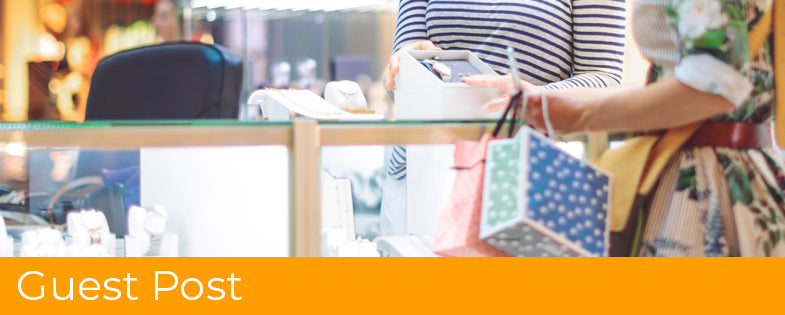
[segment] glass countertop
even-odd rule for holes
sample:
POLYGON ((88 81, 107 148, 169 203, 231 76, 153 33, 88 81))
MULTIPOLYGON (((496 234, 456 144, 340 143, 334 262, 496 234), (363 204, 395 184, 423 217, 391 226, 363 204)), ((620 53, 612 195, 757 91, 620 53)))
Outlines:
MULTIPOLYGON (((112 121, 67 122, 59 121, 35 121, 13 122, 0 122, 0 131, 27 131, 69 129, 94 129, 120 127, 241 127, 290 127, 294 121, 249 121, 227 120, 117 120, 112 121)), ((465 124, 469 125, 497 123, 493 120, 410 120, 402 121, 385 120, 381 121, 319 121, 320 126, 408 126, 465 124)), ((308 119, 301 119, 307 122, 308 119)))

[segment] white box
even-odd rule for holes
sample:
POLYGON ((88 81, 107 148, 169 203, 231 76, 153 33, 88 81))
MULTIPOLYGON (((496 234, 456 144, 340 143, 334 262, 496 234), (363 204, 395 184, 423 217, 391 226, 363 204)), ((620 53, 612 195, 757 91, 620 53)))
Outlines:
MULTIPOLYGON (((400 69, 395 78, 395 116, 397 120, 475 120, 498 119, 499 113, 485 113, 482 109, 483 104, 501 95, 499 89, 473 87, 461 82, 451 82, 445 83, 427 69, 420 61, 437 57, 442 61, 461 60, 468 61, 479 73, 497 76, 499 75, 469 51, 409 51, 401 55, 400 69)), ((453 72, 453 77, 459 75, 453 72)))

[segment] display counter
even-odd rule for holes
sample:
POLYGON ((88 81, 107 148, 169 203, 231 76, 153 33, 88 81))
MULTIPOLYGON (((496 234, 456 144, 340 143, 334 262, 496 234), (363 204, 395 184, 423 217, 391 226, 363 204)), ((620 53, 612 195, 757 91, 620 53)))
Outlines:
MULTIPOLYGON (((0 180, 5 184, 13 182, 27 187, 22 204, 35 208, 34 197, 50 198, 43 208, 22 210, 46 219, 46 209, 72 207, 79 209, 78 205, 60 204, 52 198, 69 183, 79 178, 74 172, 53 181, 50 174, 41 175, 43 168, 53 175, 57 168, 54 161, 73 151, 82 152, 78 157, 87 157, 89 153, 138 152, 141 204, 148 207, 160 204, 167 209, 170 221, 168 229, 179 236, 179 256, 319 256, 323 254, 320 197, 321 148, 326 147, 381 145, 422 145, 451 144, 461 140, 476 140, 494 124, 489 121, 460 122, 456 121, 358 122, 354 123, 318 122, 311 120, 296 120, 284 123, 219 121, 129 121, 73 123, 49 122, 0 123, 0 142, 5 143, 6 167, 22 166, 28 174, 6 174, 0 180)), ((599 152, 598 145, 607 146, 604 137, 579 135, 569 140, 589 141, 587 153, 599 152)), ((37 227, 9 224, 9 232, 37 227)), ((73 167, 91 163, 72 157, 71 162, 73 167)), ((53 222, 48 223, 64 230, 65 219, 53 222)), ((73 199, 84 193, 78 190, 65 192, 73 199)), ((97 158, 94 167, 99 169, 104 160, 97 158)), ((123 230, 117 235, 120 240, 127 231, 123 230)))

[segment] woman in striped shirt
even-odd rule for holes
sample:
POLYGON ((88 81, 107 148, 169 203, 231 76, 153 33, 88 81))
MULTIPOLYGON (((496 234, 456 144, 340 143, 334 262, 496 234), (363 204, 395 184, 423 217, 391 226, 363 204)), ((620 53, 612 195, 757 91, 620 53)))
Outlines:
MULTIPOLYGON (((513 46, 522 79, 529 82, 528 86, 549 89, 558 89, 584 87, 607 87, 618 86, 621 82, 625 29, 625 0, 484 0, 480 1, 460 0, 400 0, 399 10, 394 42, 394 52, 384 73, 385 87, 392 92, 401 53, 408 50, 470 50, 499 74, 509 73, 506 46, 513 46)), ((404 147, 394 147, 387 172, 393 179, 402 180, 406 178, 406 153, 404 147)), ((386 213, 383 206, 382 220, 384 229, 386 213)), ((385 192, 385 197, 392 198, 390 192, 385 192)), ((405 183, 397 183, 404 188, 405 183)))
POLYGON ((394 42, 394 53, 385 72, 385 85, 391 91, 394 85, 393 78, 398 69, 398 62, 402 51, 412 49, 470 50, 501 75, 509 72, 506 47, 513 46, 522 78, 535 85, 542 85, 546 88, 601 87, 618 86, 621 80, 625 29, 625 0, 521 0, 499 1, 433 0, 401 0, 394 42))

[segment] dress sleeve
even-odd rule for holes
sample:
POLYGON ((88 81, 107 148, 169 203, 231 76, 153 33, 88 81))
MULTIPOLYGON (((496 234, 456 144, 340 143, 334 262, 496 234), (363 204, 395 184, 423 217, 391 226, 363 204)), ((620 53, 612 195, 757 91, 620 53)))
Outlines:
POLYGON ((419 40, 428 40, 425 20, 425 16, 427 4, 427 0, 400 0, 398 14, 394 40, 393 51, 397 51, 400 47, 409 42, 419 40))
POLYGON ((746 1, 730 0, 668 0, 666 6, 669 24, 678 33, 681 58, 674 71, 675 77, 683 83, 695 89, 708 93, 720 95, 738 107, 748 99, 753 88, 753 84, 749 78, 750 60, 746 1))
POLYGON ((622 78, 622 68, 624 52, 626 20, 626 5, 625 0, 573 0, 572 14, 573 26, 573 76, 565 80, 545 85, 547 89, 560 89, 582 87, 611 87, 620 85, 622 78))

